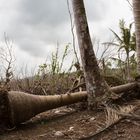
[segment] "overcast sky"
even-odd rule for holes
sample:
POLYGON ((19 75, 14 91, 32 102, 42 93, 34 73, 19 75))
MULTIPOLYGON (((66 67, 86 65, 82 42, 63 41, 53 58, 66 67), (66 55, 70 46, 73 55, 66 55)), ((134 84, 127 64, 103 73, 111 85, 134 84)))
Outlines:
MULTIPOLYGON (((60 48, 62 51, 67 43, 72 42, 72 37, 70 29, 70 21, 67 6, 66 0, 9 0, 11 1, 0 0, 0 41, 2 45, 4 35, 4 31, 13 42, 13 47, 15 54, 16 59, 16 63, 19 67, 24 64, 28 64, 29 67, 36 66, 45 61, 51 54, 51 52, 55 50, 57 42, 59 42, 60 48)), ((112 29, 119 33, 118 26, 119 19, 125 19, 126 23, 130 24, 133 20, 132 16, 132 12, 129 6, 125 0, 84 0, 90 29, 91 37, 96 37, 102 42, 107 41, 111 38, 112 34, 110 33, 109 28, 112 29)))

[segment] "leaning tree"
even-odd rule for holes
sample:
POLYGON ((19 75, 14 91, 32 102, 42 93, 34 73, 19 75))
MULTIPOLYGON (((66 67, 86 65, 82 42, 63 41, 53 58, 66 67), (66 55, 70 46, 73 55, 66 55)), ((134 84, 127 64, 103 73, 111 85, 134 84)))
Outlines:
POLYGON ((91 38, 89 33, 89 29, 87 20, 86 13, 83 0, 72 0, 72 4, 73 8, 75 22, 77 35, 80 51, 83 69, 86 83, 86 87, 88 94, 88 105, 89 109, 91 109, 100 103, 106 101, 109 95, 113 94, 112 93, 109 88, 100 72, 100 71, 95 54, 94 52, 92 43, 91 38))

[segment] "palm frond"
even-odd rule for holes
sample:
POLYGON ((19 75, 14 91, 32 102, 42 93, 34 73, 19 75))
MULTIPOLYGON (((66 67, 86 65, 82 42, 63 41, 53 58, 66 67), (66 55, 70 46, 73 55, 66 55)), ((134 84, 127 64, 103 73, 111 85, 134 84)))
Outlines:
POLYGON ((106 42, 102 43, 102 45, 106 45, 113 46, 121 46, 119 44, 112 42, 106 42))
POLYGON ((118 33, 115 33, 111 28, 110 31, 114 34, 116 39, 121 43, 124 41, 119 37, 119 35, 116 34, 118 33))

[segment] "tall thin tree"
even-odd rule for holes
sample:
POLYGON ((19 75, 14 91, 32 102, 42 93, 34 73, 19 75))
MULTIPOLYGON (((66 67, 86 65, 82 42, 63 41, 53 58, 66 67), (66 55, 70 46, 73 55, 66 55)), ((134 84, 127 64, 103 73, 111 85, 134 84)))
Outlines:
POLYGON ((137 58, 137 71, 140 76, 140 0, 133 0, 133 8, 134 20, 135 24, 136 38, 136 44, 137 58))
POLYGON ((99 104, 97 103, 104 101, 104 98, 106 101, 106 97, 111 94, 111 92, 103 77, 101 75, 99 67, 97 63, 97 62, 94 51, 93 52, 93 47, 91 39, 89 32, 89 29, 86 14, 83 0, 72 0, 72 4, 73 8, 75 22, 77 34, 80 51, 80 52, 84 73, 88 95, 88 105, 89 109, 91 109, 95 106, 99 104))

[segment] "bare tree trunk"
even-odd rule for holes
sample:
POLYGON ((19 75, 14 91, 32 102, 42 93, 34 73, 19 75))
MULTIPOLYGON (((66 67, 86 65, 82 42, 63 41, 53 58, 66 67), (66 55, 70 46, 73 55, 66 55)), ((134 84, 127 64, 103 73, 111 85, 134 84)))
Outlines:
POLYGON ((137 71, 140 76, 140 0, 133 0, 133 7, 134 19, 135 23, 136 37, 136 43, 137 57, 137 71))
POLYGON ((103 101, 103 97, 105 100, 105 96, 111 94, 111 92, 108 87, 103 77, 101 76, 100 71, 93 49, 93 47, 90 36, 89 31, 85 9, 83 0, 72 0, 72 2, 74 14, 75 21, 77 34, 78 40, 79 45, 80 49, 81 58, 84 72, 86 84, 88 95, 88 104, 90 109, 91 109, 98 103, 102 101, 103 101))

